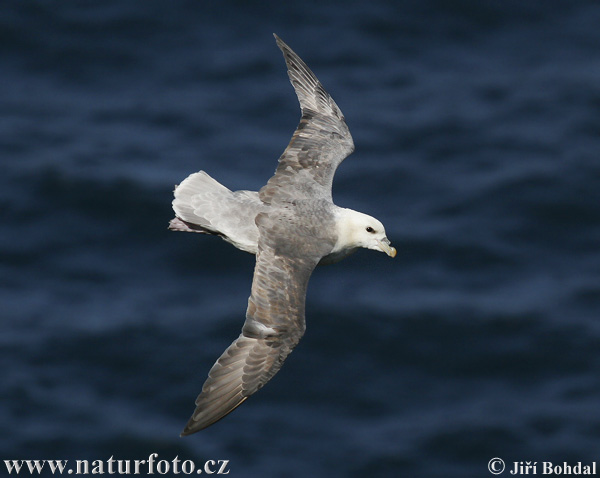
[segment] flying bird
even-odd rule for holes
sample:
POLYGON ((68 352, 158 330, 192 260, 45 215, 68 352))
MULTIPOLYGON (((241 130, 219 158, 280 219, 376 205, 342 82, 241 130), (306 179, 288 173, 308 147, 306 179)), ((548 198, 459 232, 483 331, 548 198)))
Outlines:
POLYGON ((289 77, 300 103, 302 116, 289 144, 279 159, 275 173, 259 191, 231 191, 202 171, 189 175, 175 190, 172 205, 176 216, 169 224, 170 230, 202 233, 219 236, 239 249, 256 255, 256 262, 245 322, 240 335, 225 351, 212 367, 195 403, 196 408, 181 435, 189 435, 210 426, 231 412, 262 387, 278 372, 286 358, 298 343, 305 331, 305 296, 310 275, 318 264, 337 262, 361 247, 383 252, 394 258, 397 251, 391 246, 382 223, 371 216, 349 209, 336 206, 332 200, 332 182, 337 167, 355 148, 343 114, 317 78, 297 54, 274 34, 278 46, 284 55, 289 77))

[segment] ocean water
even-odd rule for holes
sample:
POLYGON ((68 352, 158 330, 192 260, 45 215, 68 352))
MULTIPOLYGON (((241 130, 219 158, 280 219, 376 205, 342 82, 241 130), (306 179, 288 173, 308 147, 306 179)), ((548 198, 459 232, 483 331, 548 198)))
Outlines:
POLYGON ((343 2, 325 1, 285 2, 102 1, 60 2, 7 0, 0 11, 0 286, 0 459, 145 460, 154 452, 163 460, 227 460, 231 477, 485 477, 490 458, 501 457, 509 469, 515 461, 589 462, 600 459, 600 9, 597 1, 452 0, 343 2), (278 375, 263 389, 220 423, 190 437, 179 438, 210 366, 242 328, 254 258, 215 238, 167 231, 173 186, 202 168, 231 189, 259 189, 269 178, 299 119, 299 108, 271 33, 280 35, 312 68, 345 114, 357 151, 340 166, 334 186, 335 202, 381 218, 398 253, 396 259, 364 250, 337 264, 314 271, 307 298, 307 333, 278 375))

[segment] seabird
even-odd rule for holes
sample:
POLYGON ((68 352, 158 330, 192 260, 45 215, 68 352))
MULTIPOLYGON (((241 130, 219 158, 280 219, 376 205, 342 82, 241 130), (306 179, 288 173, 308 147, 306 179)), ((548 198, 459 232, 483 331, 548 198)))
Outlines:
POLYGON ((202 171, 192 174, 176 187, 172 204, 176 217, 168 224, 171 230, 217 235, 242 250, 256 255, 256 262, 245 322, 240 335, 225 351, 212 367, 196 401, 196 408, 182 433, 188 435, 210 426, 228 414, 261 388, 278 372, 286 358, 298 343, 305 331, 305 296, 310 275, 318 264, 337 262, 360 247, 381 251, 394 258, 397 251, 391 246, 382 223, 371 216, 334 205, 332 199, 332 181, 337 167, 355 148, 343 115, 337 105, 305 63, 278 36, 274 35, 286 61, 289 77, 300 103, 302 116, 289 144, 279 159, 275 173, 259 191, 231 191, 202 171))

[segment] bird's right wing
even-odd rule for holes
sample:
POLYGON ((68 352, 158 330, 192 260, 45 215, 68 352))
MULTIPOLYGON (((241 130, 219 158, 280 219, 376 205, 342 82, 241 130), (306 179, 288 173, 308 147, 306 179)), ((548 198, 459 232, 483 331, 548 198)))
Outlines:
POLYGON ((258 390, 276 374, 289 354, 298 343, 305 331, 305 298, 308 281, 313 270, 329 245, 320 243, 313 245, 295 233, 286 238, 281 235, 282 221, 273 221, 264 214, 260 214, 257 221, 261 233, 251 293, 248 303, 245 323, 241 334, 225 351, 213 366, 199 396, 196 400, 196 409, 181 435, 189 435, 211 425, 232 411, 258 390))

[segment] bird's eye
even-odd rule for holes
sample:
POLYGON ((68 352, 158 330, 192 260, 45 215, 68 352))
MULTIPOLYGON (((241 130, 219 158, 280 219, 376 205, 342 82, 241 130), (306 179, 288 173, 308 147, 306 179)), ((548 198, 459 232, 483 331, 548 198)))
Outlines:
POLYGON ((375 231, 371 226, 367 226, 369 227, 366 227, 366 231, 370 233, 374 233, 375 231))

